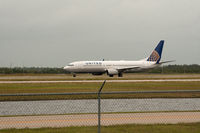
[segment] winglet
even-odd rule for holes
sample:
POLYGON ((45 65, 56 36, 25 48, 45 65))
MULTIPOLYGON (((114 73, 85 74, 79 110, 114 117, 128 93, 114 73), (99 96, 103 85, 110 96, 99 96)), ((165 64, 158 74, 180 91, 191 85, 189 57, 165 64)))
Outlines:
POLYGON ((164 42, 164 40, 161 40, 155 49, 147 60, 148 61, 153 61, 157 63, 158 65, 161 58, 163 48, 164 42))

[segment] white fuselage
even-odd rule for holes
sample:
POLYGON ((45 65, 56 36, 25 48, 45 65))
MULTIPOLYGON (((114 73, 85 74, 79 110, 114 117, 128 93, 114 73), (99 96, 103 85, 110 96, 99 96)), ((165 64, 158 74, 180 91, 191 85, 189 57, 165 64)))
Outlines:
MULTIPOLYGON (((161 65, 163 63, 160 63, 162 51, 164 43, 164 40, 161 40, 158 44, 157 46, 151 54, 150 56, 142 60, 136 61, 95 61, 83 61, 73 62, 68 65, 69 66, 64 67, 65 71, 66 69, 67 71, 75 74, 76 73, 91 73, 94 75, 100 75, 104 73, 106 73, 111 77, 113 77, 113 75, 118 75, 118 77, 122 77, 122 73, 125 72, 140 71, 148 69, 151 69, 161 65)), ((73 76, 75 76, 74 74, 73 76)))
POLYGON ((144 60, 140 61, 84 61, 72 62, 67 66, 63 68, 69 72, 74 73, 104 73, 108 71, 109 70, 116 70, 121 71, 119 70, 131 71, 136 71, 140 70, 153 68, 158 66, 158 63, 157 65, 156 62, 142 61, 144 60), (124 69, 129 68, 131 68, 127 70, 124 69), (134 69, 131 69, 132 67, 134 69))

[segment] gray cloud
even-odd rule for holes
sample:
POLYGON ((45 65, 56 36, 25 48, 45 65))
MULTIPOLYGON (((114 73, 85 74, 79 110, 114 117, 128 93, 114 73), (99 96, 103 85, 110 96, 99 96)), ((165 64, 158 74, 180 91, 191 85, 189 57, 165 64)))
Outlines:
POLYGON ((175 59, 177 64, 200 64, 200 46, 199 44, 200 40, 199 36, 200 30, 200 8, 199 10, 200 1, 196 0, 167 0, 118 0, 58 0, 60 1, 52 0, 0 0, 0 54, 1 66, 10 66, 11 63, 14 66, 53 66, 60 67, 65 65, 70 62, 78 60, 100 60, 104 58, 108 60, 119 60, 123 59, 130 60, 135 60, 143 58, 149 55, 154 48, 161 39, 166 40, 163 56, 163 60, 171 59, 175 59))

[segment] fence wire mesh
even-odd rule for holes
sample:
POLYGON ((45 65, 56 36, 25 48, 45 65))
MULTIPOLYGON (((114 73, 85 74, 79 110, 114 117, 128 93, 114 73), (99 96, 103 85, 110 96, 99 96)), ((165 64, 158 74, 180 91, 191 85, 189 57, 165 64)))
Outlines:
MULTIPOLYGON (((92 94, 84 93, 79 94, 73 94, 53 95, 49 95, 49 97, 53 96, 60 97, 65 97, 67 100, 42 100, 22 101, 24 100, 16 101, 4 101, 0 102, 0 129, 19 128, 35 128, 52 127, 50 128, 59 127, 87 127, 93 129, 95 126, 95 132, 97 132, 98 118, 98 106, 97 93, 90 93, 92 94), (75 97, 87 95, 87 97, 92 97, 92 99, 76 99, 75 97), (69 95, 72 96, 70 99, 69 95)), ((102 93, 101 106, 101 126, 123 126, 125 130, 127 124, 144 124, 167 123, 173 123, 196 122, 200 122, 200 98, 135 98, 135 95, 143 95, 143 93, 132 94, 132 97, 130 92, 120 92, 116 93, 102 93), (119 99, 119 95, 121 96, 119 99)), ((13 97, 21 99, 21 97, 30 97, 21 95, 13 97)), ((107 128, 103 128, 101 132, 106 132, 107 128)))

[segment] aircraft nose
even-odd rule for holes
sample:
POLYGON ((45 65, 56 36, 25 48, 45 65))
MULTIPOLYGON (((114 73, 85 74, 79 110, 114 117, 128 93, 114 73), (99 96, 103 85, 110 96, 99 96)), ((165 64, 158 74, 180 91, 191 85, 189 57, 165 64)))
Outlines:
POLYGON ((62 69, 69 70, 69 66, 66 66, 62 69))
POLYGON ((70 66, 65 66, 64 69, 65 70, 68 72, 71 72, 72 71, 72 67, 70 66))

